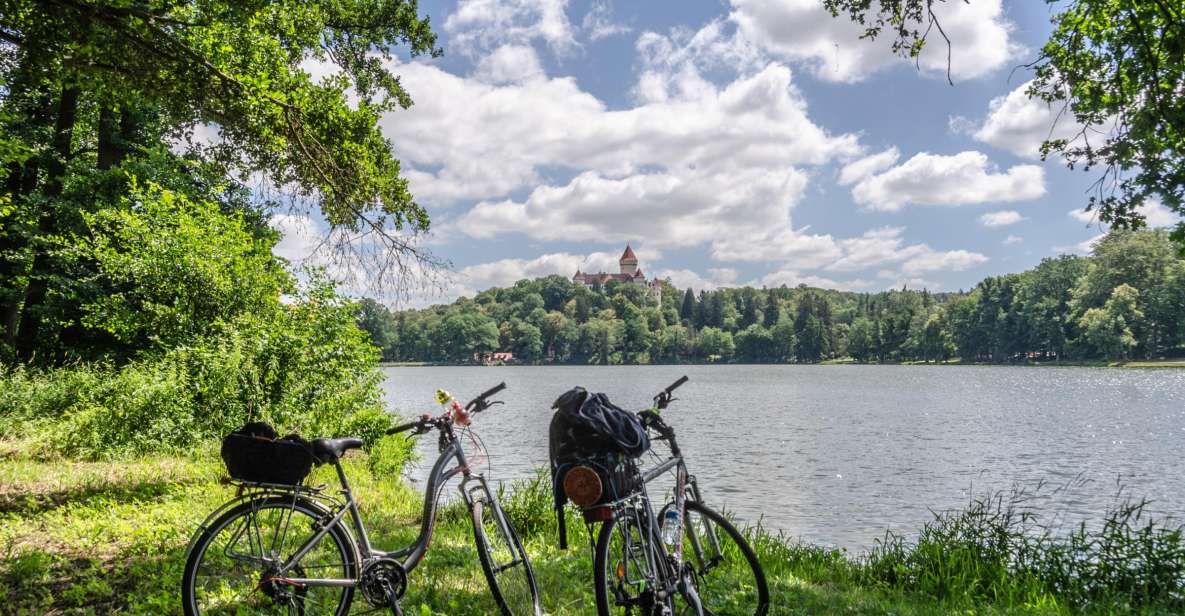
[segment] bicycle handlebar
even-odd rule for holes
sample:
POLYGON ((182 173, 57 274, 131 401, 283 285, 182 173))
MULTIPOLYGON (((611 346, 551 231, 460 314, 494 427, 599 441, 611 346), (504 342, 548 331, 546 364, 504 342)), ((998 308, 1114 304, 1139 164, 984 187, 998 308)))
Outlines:
POLYGON ((685 374, 654 397, 654 408, 660 410, 665 409, 673 399, 672 392, 679 387, 686 383, 689 379, 685 374))
POLYGON ((386 435, 392 435, 413 429, 421 428, 426 424, 422 417, 421 419, 394 427, 386 431, 386 435))
POLYGON ((490 403, 485 400, 507 388, 506 383, 502 382, 486 391, 481 394, 466 404, 466 409, 471 409, 475 412, 479 412, 498 402, 490 403))
POLYGON ((671 394, 674 390, 686 383, 690 379, 685 374, 669 386, 664 390, 667 394, 671 394))

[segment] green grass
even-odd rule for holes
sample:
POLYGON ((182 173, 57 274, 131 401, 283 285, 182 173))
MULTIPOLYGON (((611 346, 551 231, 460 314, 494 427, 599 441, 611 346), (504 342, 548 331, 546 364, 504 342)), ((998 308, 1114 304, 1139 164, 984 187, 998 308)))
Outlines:
MULTIPOLYGON (((911 615, 966 614, 1179 613, 1184 609, 1185 557, 1179 531, 1148 524, 1140 517, 1112 518, 1117 525, 1104 534, 1081 533, 1073 544, 1032 533, 1007 500, 988 500, 963 512, 937 517, 913 543, 889 536, 871 556, 856 558, 843 552, 806 545, 750 527, 747 532, 766 570, 774 602, 771 614, 880 614, 911 615)), ((179 613, 179 584, 187 542, 206 514, 233 495, 233 488, 221 483, 222 467, 214 452, 186 457, 147 457, 125 462, 82 462, 35 459, 25 442, 0 443, 0 612, 7 614, 179 613)), ((569 522, 571 549, 559 551, 546 481, 522 482, 503 500, 533 559, 547 614, 593 614, 591 559, 583 526, 574 516, 569 522)), ((441 510, 435 539, 422 566, 413 572, 404 602, 408 614, 495 614, 478 564, 466 511, 455 503, 441 510)), ((408 544, 418 532, 421 496, 402 480, 375 477, 363 455, 351 454, 348 469, 375 544, 386 549, 408 544)), ((326 469, 319 469, 311 481, 335 485, 326 469)))

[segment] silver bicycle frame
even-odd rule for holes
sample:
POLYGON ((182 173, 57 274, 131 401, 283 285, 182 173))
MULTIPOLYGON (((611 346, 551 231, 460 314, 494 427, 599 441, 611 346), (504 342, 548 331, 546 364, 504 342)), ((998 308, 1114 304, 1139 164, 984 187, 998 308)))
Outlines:
MULTIPOLYGON (((474 492, 480 491, 490 495, 488 483, 484 475, 472 473, 459 440, 452 434, 449 426, 451 440, 441 452, 434 465, 425 486, 425 498, 420 531, 415 541, 407 547, 389 552, 373 549, 359 510, 339 461, 334 463, 345 502, 337 505, 315 534, 303 543, 291 557, 278 567, 277 575, 282 577, 298 563, 327 534, 349 514, 352 525, 358 534, 354 542, 364 562, 380 558, 389 558, 400 561, 406 571, 410 572, 421 562, 427 551, 434 532, 439 503, 440 487, 459 474, 464 476, 458 487, 467 506, 472 509, 474 492), (479 485, 471 489, 467 487, 471 481, 477 481, 479 485), (457 465, 447 468, 454 459, 457 465)), ((285 578, 286 582, 294 585, 352 587, 358 584, 358 579, 306 578, 285 578)), ((504 523, 498 515, 499 525, 504 523)))

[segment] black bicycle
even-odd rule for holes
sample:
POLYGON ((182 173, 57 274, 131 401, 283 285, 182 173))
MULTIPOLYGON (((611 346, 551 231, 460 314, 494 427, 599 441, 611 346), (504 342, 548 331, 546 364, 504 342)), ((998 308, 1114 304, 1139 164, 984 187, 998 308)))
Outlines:
POLYGON ((317 459, 334 465, 341 487, 338 498, 319 487, 238 482, 241 494, 212 513, 199 528, 191 542, 183 579, 182 598, 186 616, 214 614, 284 614, 345 616, 358 590, 372 607, 401 614, 399 601, 407 587, 407 574, 421 562, 431 541, 442 485, 461 474, 460 492, 470 511, 478 557, 493 596, 504 616, 540 615, 540 600, 533 571, 517 534, 483 475, 472 470, 454 426, 467 427, 469 416, 501 403, 487 399, 505 388, 504 382, 462 406, 450 397, 438 400, 453 405, 440 416, 423 415, 420 419, 388 430, 388 434, 440 432, 440 454, 427 481, 421 527, 417 539, 407 548, 386 552, 373 548, 339 459, 349 450, 363 446, 363 440, 350 438, 312 440, 311 444, 317 459))
POLYGON ((654 439, 668 444, 671 456, 642 474, 639 488, 623 498, 586 513, 586 519, 604 518, 595 547, 594 572, 598 613, 602 616, 618 614, 648 616, 690 615, 695 616, 730 615, 765 615, 769 609, 769 593, 764 572, 750 544, 730 521, 704 503, 694 475, 690 475, 673 431, 660 414, 673 401, 672 392, 689 380, 684 376, 655 396, 653 407, 637 414, 654 439), (666 503, 656 517, 645 484, 672 470, 676 478, 672 502, 666 503))

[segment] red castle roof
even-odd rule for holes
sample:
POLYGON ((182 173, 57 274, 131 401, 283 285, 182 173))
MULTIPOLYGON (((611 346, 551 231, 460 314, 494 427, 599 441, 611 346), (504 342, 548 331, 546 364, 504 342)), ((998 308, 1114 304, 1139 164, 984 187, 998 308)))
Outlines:
POLYGON ((635 254, 629 244, 627 242, 627 246, 624 252, 620 259, 621 262, 630 261, 637 262, 637 258, 635 254))

